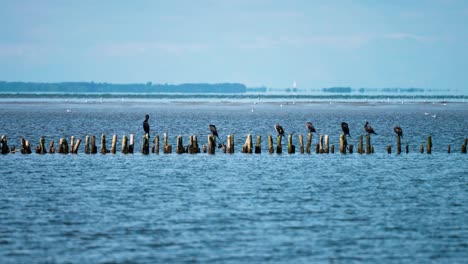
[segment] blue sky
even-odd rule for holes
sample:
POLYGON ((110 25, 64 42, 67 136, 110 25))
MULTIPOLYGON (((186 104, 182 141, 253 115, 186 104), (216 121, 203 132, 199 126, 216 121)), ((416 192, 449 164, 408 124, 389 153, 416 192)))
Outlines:
POLYGON ((155 83, 218 82, 241 82, 249 86, 290 87, 295 80, 300 88, 315 88, 335 86, 370 87, 414 87, 468 91, 468 1, 460 0, 401 0, 383 1, 375 0, 299 1, 251 0, 97 1, 93 0, 71 1, 0 0, 0 80, 53 82, 66 81, 85 81, 127 83, 151 81, 155 83))

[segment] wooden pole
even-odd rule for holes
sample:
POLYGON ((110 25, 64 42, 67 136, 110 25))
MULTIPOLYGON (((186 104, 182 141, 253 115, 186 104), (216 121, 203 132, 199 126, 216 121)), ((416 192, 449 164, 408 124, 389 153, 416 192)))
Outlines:
POLYGON ((329 151, 329 137, 328 135, 324 135, 324 153, 327 153, 328 155, 329 151))
POLYGON ((268 135, 267 138, 268 143, 269 147, 269 153, 272 154, 274 153, 274 149, 272 135, 268 135))
POLYGON ((427 138, 427 148, 426 146, 427 150, 427 154, 431 154, 432 150, 432 138, 433 137, 429 136, 427 138))
POLYGON ((85 154, 90 154, 91 150, 90 145, 90 136, 88 135, 86 135, 85 140, 85 154))
POLYGON ((205 145, 203 145, 202 150, 203 148, 203 153, 207 153, 207 146, 205 145))
POLYGON ((451 152, 451 145, 449 143, 448 148, 448 154, 452 153, 451 152))
POLYGON ((397 146, 397 154, 401 154, 401 136, 399 135, 396 136, 397 146))
POLYGON ((45 154, 47 153, 45 145, 45 139, 44 137, 40 137, 40 154, 45 154))
POLYGON ((366 137, 366 154, 371 154, 371 139, 370 134, 367 134, 366 137))
POLYGON ((420 152, 421 154, 424 153, 424 146, 422 143, 420 146, 420 152))
POLYGON ((185 152, 184 149, 183 143, 183 139, 181 135, 178 135, 177 138, 177 146, 176 153, 179 154, 183 154, 185 152))
POLYGON ((298 136, 300 150, 300 154, 304 154, 304 147, 303 136, 304 135, 300 134, 298 136))
POLYGON ((51 154, 55 154, 55 152, 54 141, 51 141, 49 145, 49 153, 51 154))
POLYGON ((70 145, 69 147, 70 153, 74 153, 74 151, 75 137, 73 136, 71 136, 70 141, 70 145))
POLYGON ((363 154, 364 153, 363 148, 363 137, 361 134, 358 139, 358 152, 359 154, 363 154))
POLYGON ((117 153, 116 152, 117 139, 117 135, 115 134, 114 134, 112 139, 111 152, 113 154, 117 153))
POLYGON ((208 154, 214 155, 215 153, 216 145, 216 141, 213 135, 208 135, 208 154))
POLYGON ((11 151, 10 150, 7 143, 7 137, 4 135, 2 135, 1 138, 1 153, 3 154, 7 154, 11 151))
POLYGON ((149 136, 150 135, 146 134, 143 136, 142 143, 141 151, 143 155, 148 155, 149 153, 149 136))
POLYGON ((257 135, 256 140, 255 152, 256 154, 260 154, 261 152, 261 136, 259 135, 257 135))
POLYGON ((154 140, 154 145, 152 151, 153 153, 158 154, 159 154, 159 135, 156 134, 154 140))
POLYGON ((234 135, 228 135, 227 138, 228 140, 227 153, 232 154, 234 153, 234 135))
POLYGON ((79 147, 81 142, 81 139, 77 139, 75 145, 73 149, 73 153, 76 154, 78 154, 79 147))
POLYGON ((126 135, 123 135, 122 140, 122 153, 124 154, 128 154, 128 139, 126 135))
POLYGON ((65 138, 61 138, 59 142, 59 153, 63 154, 67 154, 69 153, 69 149, 68 144, 65 138))
POLYGON ((292 140, 292 134, 289 134, 288 137, 288 154, 294 154, 295 152, 295 145, 293 145, 292 140))
POLYGON ((468 139, 466 139, 465 138, 464 143, 461 148, 461 153, 465 154, 467 153, 467 149, 468 139))
POLYGON ((340 153, 342 154, 346 154, 346 149, 347 145, 346 136, 345 134, 341 134, 340 137, 340 153))
POLYGON ((246 153, 251 154, 252 152, 252 135, 250 134, 248 134, 246 139, 245 143, 242 148, 242 153, 246 153))
POLYGON ((105 134, 102 134, 101 137, 101 144, 100 153, 103 154, 109 153, 109 152, 106 147, 106 138, 105 134))
POLYGON ((348 146, 349 154, 353 154, 353 144, 349 144, 348 146))
POLYGON ((318 143, 316 143, 316 154, 319 154, 320 152, 320 144, 318 143))
POLYGON ((168 154, 172 153, 172 145, 168 144, 168 135, 169 134, 165 133, 163 135, 163 139, 164 147, 163 145, 164 150, 163 152, 164 154, 168 154))
POLYGON ((128 153, 129 153, 133 154, 134 152, 134 134, 132 133, 131 132, 129 142, 128 153))
POLYGON ((281 154, 282 152, 282 137, 283 136, 279 135, 277 137, 277 145, 276 152, 277 154, 281 154))
POLYGON ((311 153, 311 147, 312 137, 312 133, 308 133, 307 137, 306 148, 306 153, 309 154, 311 153))
POLYGON ((407 143, 406 148, 406 154, 410 153, 409 152, 409 145, 407 143))
POLYGON ((26 153, 27 154, 31 154, 32 153, 30 143, 29 141, 25 141, 26 153))
POLYGON ((331 153, 334 154, 334 144, 331 144, 331 153))
POLYGON ((323 137, 325 136, 321 135, 320 134, 319 141, 320 147, 319 152, 320 154, 324 153, 324 146, 323 137))
POLYGON ((92 136, 91 137, 91 154, 95 154, 97 153, 96 138, 94 135, 92 136))
POLYGON ((388 145, 387 148, 387 153, 390 154, 391 154, 391 145, 388 145))

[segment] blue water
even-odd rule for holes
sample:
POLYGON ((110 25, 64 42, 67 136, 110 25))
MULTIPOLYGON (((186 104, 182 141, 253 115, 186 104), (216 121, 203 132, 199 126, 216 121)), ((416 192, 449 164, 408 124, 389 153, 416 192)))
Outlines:
POLYGON ((21 135, 37 146, 40 135, 48 141, 71 136, 82 138, 87 134, 117 134, 120 140, 123 134, 135 133, 138 151, 143 133, 141 126, 145 113, 150 113, 151 135, 168 132, 173 145, 178 134, 184 135, 185 144, 190 134, 197 134, 201 144, 205 144, 209 123, 216 124, 222 138, 234 133, 236 140, 236 154, 228 155, 218 152, 214 155, 162 154, 145 156, 137 152, 132 155, 85 155, 83 144, 78 155, 26 155, 16 154, 0 155, 0 263, 164 263, 180 262, 245 263, 309 263, 314 262, 337 263, 363 262, 372 263, 462 263, 468 260, 468 156, 459 152, 468 130, 468 107, 462 103, 435 104, 323 103, 262 102, 256 104, 234 101, 224 102, 180 102, 161 100, 80 103, 64 101, 45 102, 41 100, 13 102, 0 100, 0 133, 8 136, 9 144, 18 146, 21 135), (329 134, 331 143, 337 145, 341 121, 349 122, 352 137, 349 142, 356 145, 357 136, 364 133, 362 126, 368 120, 379 135, 373 137, 376 153, 372 155, 266 154, 266 141, 261 155, 239 153, 247 133, 265 135, 274 134, 273 125, 280 122, 287 132, 305 133, 305 121, 312 121, 322 134, 329 134), (404 130, 404 143, 410 146, 410 154, 386 154, 385 147, 395 141, 393 126, 399 124, 404 130), (418 154, 419 147, 430 133, 433 138, 433 155, 418 154), (452 154, 447 154, 448 143, 452 146, 452 154))

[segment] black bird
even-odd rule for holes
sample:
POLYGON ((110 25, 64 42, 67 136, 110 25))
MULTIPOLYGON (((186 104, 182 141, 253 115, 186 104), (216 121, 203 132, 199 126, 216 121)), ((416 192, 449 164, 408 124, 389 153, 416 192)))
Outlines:
POLYGON ((377 135, 373 129, 369 124, 369 122, 366 122, 365 126, 364 124, 364 128, 368 135, 369 134, 373 134, 377 135))
POLYGON ((394 128, 394 132, 399 136, 403 137, 403 132, 400 126, 395 126, 394 128))
POLYGON ((209 128, 213 136, 217 137, 219 139, 218 133, 215 125, 211 124, 210 123, 209 128))
POLYGON ((307 122, 306 125, 306 126, 308 129, 310 133, 315 133, 313 132, 317 133, 316 130, 311 122, 307 122))
POLYGON ((277 123, 276 125, 275 123, 275 129, 279 135, 284 136, 284 132, 285 133, 282 127, 282 126, 277 123))
POLYGON ((349 128, 347 123, 346 122, 342 122, 341 125, 342 130, 344 134, 349 136, 350 137, 351 137, 349 133, 349 128))
POLYGON ((150 132, 150 127, 148 122, 149 116, 150 115, 146 114, 145 119, 143 123, 143 128, 146 134, 149 134, 150 132))

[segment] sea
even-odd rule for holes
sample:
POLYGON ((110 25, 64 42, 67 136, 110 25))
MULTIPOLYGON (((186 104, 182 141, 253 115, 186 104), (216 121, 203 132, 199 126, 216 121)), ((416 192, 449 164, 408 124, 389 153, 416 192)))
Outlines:
POLYGON ((0 135, 5 135, 9 146, 20 147, 20 137, 30 141, 34 151, 41 137, 57 146, 60 138, 84 139, 88 135, 95 135, 98 143, 102 134, 106 134, 108 149, 113 134, 118 136, 118 151, 123 135, 135 134, 135 154, 84 154, 84 141, 77 154, 0 154, 0 263, 468 263, 468 156, 461 153, 461 147, 468 135, 468 101, 466 96, 391 95, 355 96, 331 95, 322 96, 249 94, 245 95, 202 94, 197 95, 177 94, 156 95, 124 94, 0 94, 0 135), (175 151, 176 137, 181 134, 186 145, 190 135, 197 135, 200 145, 206 144, 210 124, 216 125, 222 144, 230 133, 235 137, 235 154, 224 154, 217 148, 215 154, 144 154, 140 152, 143 133, 142 123, 146 114, 150 116, 150 140, 167 133, 169 142, 175 151), (308 134, 305 124, 309 120, 319 132, 313 135, 312 146, 318 142, 319 134, 328 135, 336 153, 322 154, 299 154, 298 134, 308 134), (280 123, 287 134, 292 134, 297 153, 287 155, 285 138, 283 154, 268 154, 267 135, 277 136, 273 126, 280 123), (356 149, 365 122, 369 122, 377 134, 371 136, 375 154, 357 154, 356 149), (262 136, 262 154, 244 154, 240 151, 248 134, 262 136), (351 131, 347 143, 355 146, 355 153, 339 154, 340 122, 347 122, 351 131), (408 147, 409 153, 396 154, 396 139, 393 127, 399 125, 403 130, 402 145, 408 147), (421 144, 425 149, 428 135, 432 137, 432 154, 420 153, 421 144), (390 144, 393 153, 386 153, 390 144))

